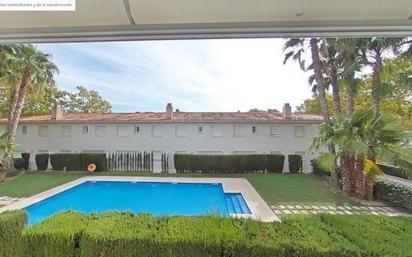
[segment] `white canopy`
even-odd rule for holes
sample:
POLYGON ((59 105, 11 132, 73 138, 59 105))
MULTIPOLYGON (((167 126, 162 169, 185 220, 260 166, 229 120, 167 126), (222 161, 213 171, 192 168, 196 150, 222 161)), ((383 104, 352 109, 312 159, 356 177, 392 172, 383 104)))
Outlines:
POLYGON ((76 11, 34 11, 18 12, 0 11, 0 42, 60 42, 83 41, 128 40, 206 38, 263 37, 300 36, 320 35, 325 36, 361 36, 382 35, 389 36, 412 35, 412 0, 407 0, 76 0, 76 11))

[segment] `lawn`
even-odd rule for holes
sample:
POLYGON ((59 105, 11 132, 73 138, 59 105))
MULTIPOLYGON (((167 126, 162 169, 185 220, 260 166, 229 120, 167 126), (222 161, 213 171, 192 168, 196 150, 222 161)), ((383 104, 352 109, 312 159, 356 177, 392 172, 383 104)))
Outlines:
MULTIPOLYGON (((290 203, 295 204, 299 203, 312 204, 316 203, 323 204, 339 205, 344 204, 354 204, 354 202, 340 194, 333 193, 319 177, 313 175, 295 174, 192 174, 158 174, 138 172, 100 172, 95 175, 137 176, 180 176, 203 177, 240 177, 247 178, 267 203, 271 205, 283 203, 290 203)), ((0 196, 21 197, 27 197, 89 174, 82 172, 31 172, 18 177, 13 180, 0 185, 0 196)))

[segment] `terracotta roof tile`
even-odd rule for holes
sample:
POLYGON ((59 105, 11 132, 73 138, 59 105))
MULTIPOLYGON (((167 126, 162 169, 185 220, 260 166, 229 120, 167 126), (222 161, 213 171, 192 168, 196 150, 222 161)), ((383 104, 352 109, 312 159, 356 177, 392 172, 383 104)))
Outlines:
MULTIPOLYGON (((138 113, 110 113, 94 114, 78 113, 66 114, 60 119, 56 121, 61 122, 138 122, 161 122, 159 121, 170 122, 211 121, 209 122, 217 121, 235 122, 250 121, 263 122, 282 121, 286 121, 290 120, 295 121, 313 121, 320 122, 323 120, 321 116, 309 115, 293 114, 291 119, 284 119, 281 114, 270 113, 266 112, 173 112, 173 120, 167 120, 164 112, 140 112, 138 113)), ((55 120, 51 120, 50 115, 43 115, 39 116, 22 117, 21 122, 55 122, 55 120)), ((0 123, 5 123, 7 119, 0 119, 0 123)))

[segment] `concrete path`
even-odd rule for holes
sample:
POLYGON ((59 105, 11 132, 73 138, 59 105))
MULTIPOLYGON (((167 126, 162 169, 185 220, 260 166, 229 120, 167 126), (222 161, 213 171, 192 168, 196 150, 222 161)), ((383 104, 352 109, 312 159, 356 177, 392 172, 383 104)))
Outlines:
POLYGON ((13 203, 23 199, 24 198, 19 198, 4 196, 0 196, 0 207, 3 206, 9 205, 13 203))
POLYGON ((281 205, 275 205, 271 206, 276 215, 280 215, 301 214, 319 214, 323 213, 341 215, 347 215, 366 214, 386 216, 392 216, 390 217, 401 216, 411 216, 410 214, 400 211, 392 207, 388 206, 362 206, 364 205, 356 206, 343 206, 321 205, 294 205, 285 204, 281 205))

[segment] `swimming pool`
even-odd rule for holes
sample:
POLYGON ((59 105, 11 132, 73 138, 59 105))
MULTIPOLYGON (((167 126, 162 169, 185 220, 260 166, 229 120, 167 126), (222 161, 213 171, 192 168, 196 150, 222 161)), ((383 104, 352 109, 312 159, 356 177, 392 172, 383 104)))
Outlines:
POLYGON ((28 221, 29 225, 37 223, 56 213, 67 210, 73 210, 87 213, 113 211, 130 211, 134 213, 148 213, 158 216, 183 215, 187 216, 213 214, 217 215, 226 216, 241 214, 252 214, 241 193, 225 193, 222 184, 218 183, 182 183, 160 182, 94 181, 86 181, 25 208, 28 214, 28 221))

